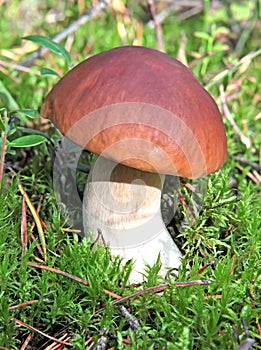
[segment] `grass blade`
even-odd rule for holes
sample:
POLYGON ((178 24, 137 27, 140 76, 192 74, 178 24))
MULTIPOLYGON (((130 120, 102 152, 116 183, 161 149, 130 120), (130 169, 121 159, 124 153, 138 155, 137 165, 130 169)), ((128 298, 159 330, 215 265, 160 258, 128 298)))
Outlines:
POLYGON ((39 235, 40 241, 42 246, 45 263, 47 260, 47 253, 45 237, 43 229, 41 220, 29 197, 23 187, 21 183, 19 181, 18 186, 20 191, 23 196, 24 196, 26 203, 28 206, 31 212, 35 222, 39 235))

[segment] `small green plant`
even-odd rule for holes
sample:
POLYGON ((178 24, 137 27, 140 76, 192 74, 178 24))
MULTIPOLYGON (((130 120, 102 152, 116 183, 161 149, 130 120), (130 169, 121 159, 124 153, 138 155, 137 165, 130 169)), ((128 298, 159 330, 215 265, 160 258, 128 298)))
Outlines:
POLYGON ((16 125, 17 118, 19 121, 19 114, 23 114, 30 118, 32 118, 36 115, 37 111, 32 109, 23 110, 19 110, 8 112, 6 108, 2 108, 0 111, 0 127, 1 131, 0 144, 1 159, 0 168, 0 184, 2 183, 3 173, 5 158, 6 154, 14 155, 15 153, 14 148, 22 148, 33 147, 41 144, 47 141, 47 137, 43 134, 37 134, 35 130, 27 128, 26 131, 30 135, 16 136, 16 135, 19 130, 19 126, 16 125))
MULTIPOLYGON (((5 87, 2 82, 0 85, 0 94, 1 102, 5 102, 9 108, 4 107, 0 109, 0 131, 1 129, 0 146, 1 159, 0 168, 0 184, 2 184, 3 173, 5 158, 6 154, 14 155, 16 151, 13 149, 18 148, 24 148, 37 146, 47 141, 47 136, 42 132, 28 128, 17 126, 17 120, 22 117, 33 118, 39 113, 34 109, 20 109, 10 93, 5 87), (28 135, 16 136, 16 135, 19 130, 28 135), (9 110, 10 107, 16 108, 13 110, 9 110)), ((67 69, 69 69, 71 65, 71 57, 64 47, 46 37, 38 35, 34 35, 23 38, 33 42, 63 57, 66 63, 67 69)), ((42 76, 59 76, 59 74, 53 70, 48 68, 42 68, 40 71, 42 76)))
MULTIPOLYGON (((66 65, 66 69, 68 70, 71 66, 71 58, 70 54, 63 46, 44 36, 36 35, 30 35, 32 36, 27 36, 23 39, 28 40, 37 44, 44 48, 45 48, 58 55, 64 58, 66 65)), ((53 70, 45 67, 40 70, 41 74, 41 75, 48 76, 58 76, 59 78, 59 74, 53 70)))

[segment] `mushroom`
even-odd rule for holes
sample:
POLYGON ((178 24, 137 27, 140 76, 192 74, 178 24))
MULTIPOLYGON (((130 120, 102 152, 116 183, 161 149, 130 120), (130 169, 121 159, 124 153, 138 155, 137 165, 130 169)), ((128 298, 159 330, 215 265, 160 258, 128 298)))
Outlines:
POLYGON ((217 105, 207 91, 202 87, 189 69, 175 59, 161 52, 145 47, 126 46, 112 49, 98 54, 80 63, 58 82, 48 95, 42 108, 42 115, 49 118, 60 131, 64 135, 75 143, 99 156, 90 172, 84 193, 83 206, 83 216, 85 235, 92 234, 95 239, 99 228, 112 253, 123 257, 123 261, 134 260, 134 267, 130 281, 142 281, 146 264, 152 265, 160 255, 163 273, 169 268, 179 268, 181 254, 163 223, 161 212, 161 193, 165 174, 193 179, 209 174, 218 170, 226 160, 227 146, 224 126, 217 105))

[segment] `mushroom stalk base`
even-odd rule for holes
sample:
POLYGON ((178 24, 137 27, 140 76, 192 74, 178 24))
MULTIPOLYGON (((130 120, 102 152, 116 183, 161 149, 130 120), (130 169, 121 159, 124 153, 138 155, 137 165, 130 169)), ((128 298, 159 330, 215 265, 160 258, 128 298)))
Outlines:
POLYGON ((101 157, 99 157, 94 166, 89 176, 85 189, 83 203, 83 219, 85 234, 86 236, 91 231, 94 237, 97 236, 98 229, 101 230, 104 240, 109 247, 113 255, 120 255, 123 259, 123 263, 133 259, 134 261, 134 268, 130 276, 130 282, 140 282, 144 279, 143 275, 146 269, 146 264, 152 266, 157 260, 159 253, 162 266, 162 275, 167 272, 167 268, 178 268, 180 265, 181 254, 166 228, 163 221, 160 208, 161 200, 161 191, 164 180, 164 176, 154 173, 145 172, 121 165, 101 157))

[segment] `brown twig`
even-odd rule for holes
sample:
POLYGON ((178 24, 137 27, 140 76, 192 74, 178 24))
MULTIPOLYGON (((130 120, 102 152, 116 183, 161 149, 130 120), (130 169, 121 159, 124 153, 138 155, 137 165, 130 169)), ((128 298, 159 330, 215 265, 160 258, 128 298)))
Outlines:
POLYGON ((91 336, 90 336, 85 343, 85 348, 86 346, 85 350, 91 350, 94 345, 93 337, 91 336))
POLYGON ((33 336, 33 333, 29 333, 29 334, 21 347, 20 350, 26 350, 28 345, 31 340, 33 336))
POLYGON ((103 235, 101 229, 98 228, 97 230, 98 234, 96 238, 92 244, 90 246, 91 251, 93 248, 97 243, 101 238, 102 243, 105 249, 107 246, 107 244, 106 243, 103 235))
POLYGON ((32 326, 21 321, 17 319, 15 319, 16 325, 19 326, 24 327, 33 331, 55 342, 63 345, 70 346, 74 346, 71 343, 61 340, 55 338, 47 334, 32 326))
POLYGON ((192 192, 196 194, 201 194, 201 193, 196 187, 191 184, 187 182, 185 182, 183 183, 185 187, 186 187, 192 192))
POLYGON ((232 264, 230 274, 230 276, 233 276, 234 274, 234 272, 236 264, 236 255, 234 254, 232 258, 232 264))
POLYGON ((204 271, 210 266, 211 266, 215 265, 215 261, 211 261, 198 270, 198 274, 200 274, 204 271))
MULTIPOLYGON (((58 269, 49 267, 44 265, 29 263, 28 266, 32 267, 46 270, 63 276, 67 278, 71 279, 86 286, 90 285, 89 284, 88 281, 82 279, 69 273, 62 271, 58 269)), ((103 289, 104 293, 112 297, 117 299, 121 299, 122 297, 113 292, 109 291, 110 290, 103 289)))
POLYGON ((178 15, 178 19, 181 21, 184 21, 186 19, 196 15, 200 13, 201 11, 202 13, 203 7, 201 2, 201 5, 197 6, 194 7, 187 10, 183 12, 178 15))
POLYGON ((48 267, 48 266, 31 263, 28 263, 28 266, 40 269, 49 271, 54 273, 57 274, 61 275, 65 277, 73 280, 86 286, 90 285, 89 284, 88 281, 82 279, 71 274, 60 270, 55 268, 48 267))
POLYGON ((155 28, 157 43, 157 49, 160 51, 164 52, 164 46, 163 41, 162 30, 160 22, 158 19, 157 15, 156 17, 156 12, 155 5, 153 0, 147 0, 149 10, 152 18, 155 24, 155 28))
POLYGON ((250 149, 251 145, 250 139, 245 136, 239 128, 235 122, 231 113, 228 107, 225 94, 224 87, 222 83, 219 87, 220 91, 220 95, 221 103, 222 110, 226 118, 232 127, 234 131, 239 137, 241 141, 246 147, 248 149, 250 149))
MULTIPOLYGON (((252 181, 258 185, 260 185, 261 183, 261 177, 254 169, 253 172, 249 171, 246 174, 252 181)), ((236 166, 242 173, 244 172, 244 168, 239 165, 236 165, 236 166)))
MULTIPOLYGON (((63 346, 64 345, 58 344, 56 343, 58 342, 53 342, 53 343, 44 348, 44 350, 62 350, 63 346)), ((64 334, 59 338, 55 338, 61 341, 68 341, 73 337, 69 334, 66 333, 64 334)))
POLYGON ((21 308, 35 304, 40 300, 32 300, 19 304, 8 307, 8 310, 12 310, 21 308))
POLYGON ((260 185, 261 183, 261 174, 260 174, 255 170, 252 171, 252 172, 256 180, 257 180, 256 183, 260 185))
POLYGON ((26 202, 25 196, 23 194, 22 199, 22 207, 21 224, 21 240, 22 250, 22 254, 25 254, 27 248, 28 240, 27 220, 26 202))
POLYGON ((241 157, 231 155, 230 157, 243 164, 249 166, 258 171, 261 171, 261 165, 257 163, 253 162, 252 162, 241 157))
MULTIPOLYGON (((104 248, 107 248, 108 247, 101 230, 99 227, 97 230, 98 234, 95 240, 94 241, 90 246, 90 250, 92 250, 96 244, 97 244, 100 239, 101 239, 102 243, 104 248)), ((109 258, 111 262, 113 260, 111 255, 109 251, 109 258)))
MULTIPOLYGON (((100 0, 94 7, 90 9, 90 11, 84 14, 62 31, 52 38, 53 42, 59 43, 67 37, 73 33, 80 27, 85 24, 107 7, 108 5, 111 1, 112 0, 100 0)), ((20 66, 27 67, 31 66, 34 61, 39 58, 43 56, 48 50, 44 48, 41 48, 33 53, 29 56, 22 62, 21 61, 20 66)))
MULTIPOLYGON (((134 298, 151 293, 158 293, 170 288, 170 284, 168 283, 164 283, 166 284, 162 284, 150 287, 147 288, 136 292, 130 295, 121 298, 112 302, 111 305, 117 305, 121 303, 125 302, 133 298, 134 298)), ((197 285, 209 285, 211 282, 208 280, 195 280, 193 281, 175 282, 174 285, 176 288, 183 287, 187 287, 197 285)), ((105 309, 103 308, 98 310, 94 313, 97 313, 105 309)))

